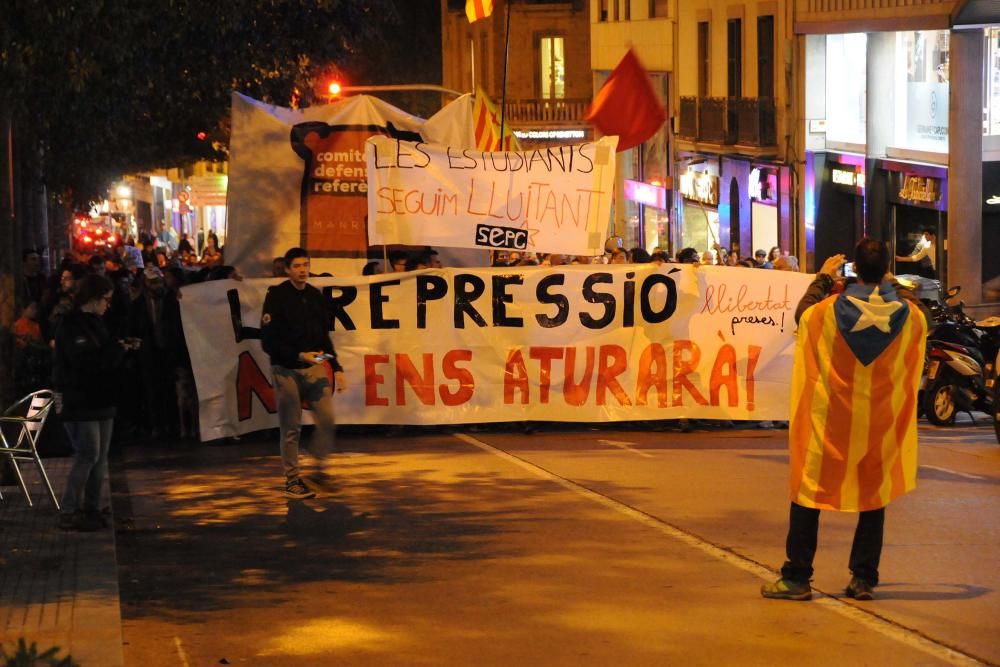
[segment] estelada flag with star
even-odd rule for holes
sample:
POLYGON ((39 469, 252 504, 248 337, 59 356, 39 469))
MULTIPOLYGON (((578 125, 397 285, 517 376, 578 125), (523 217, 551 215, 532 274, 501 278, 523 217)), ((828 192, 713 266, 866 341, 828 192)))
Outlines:
POLYGON ((470 23, 480 19, 488 17, 492 14, 494 7, 494 0, 466 0, 466 4, 465 9, 467 17, 470 23))
POLYGON ((863 511, 881 508, 897 497, 915 488, 917 468, 917 396, 923 365, 927 322, 916 306, 901 298, 887 281, 878 286, 854 284, 840 294, 826 298, 805 311, 799 321, 793 375, 790 429, 790 488, 792 501, 802 506, 843 511, 863 511))
POLYGON ((502 142, 500 129, 501 121, 500 110, 479 86, 476 93, 473 103, 472 117, 475 145, 477 149, 485 151, 516 151, 521 149, 509 123, 504 122, 502 142))
POLYGON ((586 115, 586 119, 607 136, 619 136, 617 151, 621 152, 638 145, 652 137, 664 125, 666 113, 649 80, 648 74, 639 61, 633 50, 629 49, 599 91, 586 115))

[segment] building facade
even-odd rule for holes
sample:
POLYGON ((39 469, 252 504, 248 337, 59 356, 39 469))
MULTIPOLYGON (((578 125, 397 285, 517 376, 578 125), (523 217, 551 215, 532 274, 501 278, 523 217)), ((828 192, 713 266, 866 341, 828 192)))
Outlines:
POLYGON ((199 161, 179 168, 172 168, 125 176, 119 184, 124 188, 113 188, 104 206, 104 213, 110 213, 121 227, 122 238, 157 237, 165 228, 172 228, 178 238, 185 234, 200 252, 201 239, 211 231, 219 238, 220 244, 224 245, 227 234, 227 210, 228 162, 199 161))
POLYGON ((588 8, 585 0, 495 0, 493 15, 470 24, 465 16, 465 0, 441 0, 443 86, 457 91, 474 92, 481 87, 498 106, 502 101, 506 73, 506 98, 505 117, 524 146, 579 143, 592 135, 583 118, 591 99, 590 40, 588 29, 588 8), (510 11, 510 42, 505 50, 505 41, 508 4, 510 11))
MULTIPOLYGON (((592 83, 594 93, 600 89, 629 48, 633 49, 649 75, 654 92, 667 111, 668 118, 672 113, 673 101, 677 0, 590 0, 590 24, 592 83)), ((610 234, 621 237, 626 248, 642 247, 648 251, 658 249, 671 250, 676 236, 671 211, 675 199, 673 194, 672 135, 668 122, 648 140, 641 145, 617 154, 614 218, 610 234)))
POLYGON ((785 46, 791 34, 789 4, 783 0, 750 0, 739 3, 721 3, 710 0, 689 0, 679 3, 677 26, 677 194, 676 210, 678 234, 676 248, 693 247, 703 252, 717 245, 746 257, 756 250, 777 247, 787 254, 797 249, 795 218, 794 153, 789 137, 794 118, 790 84, 791 62, 785 58, 785 46))
MULTIPOLYGON (((991 286, 1000 281, 1000 172, 995 161, 1000 159, 1000 12, 994 3, 949 0, 795 0, 797 86, 803 93, 798 100, 802 214, 800 220, 801 253, 812 271, 833 253, 848 252, 863 234, 887 241, 897 257, 910 255, 927 230, 936 233, 936 275, 945 285, 962 285, 962 298, 974 308, 988 309, 989 301, 1000 301, 1000 289, 991 286)), ((898 273, 917 273, 919 268, 899 261, 893 269, 898 273)))

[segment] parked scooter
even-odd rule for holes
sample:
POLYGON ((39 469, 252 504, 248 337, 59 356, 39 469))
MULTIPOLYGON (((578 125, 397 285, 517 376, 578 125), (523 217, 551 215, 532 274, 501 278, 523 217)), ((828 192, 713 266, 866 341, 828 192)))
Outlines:
MULTIPOLYGON (((929 421, 938 426, 953 424, 957 412, 983 411, 991 415, 1000 440, 998 406, 997 365, 1000 360, 1000 317, 976 322, 964 313, 963 304, 952 306, 945 302, 941 310, 935 314, 935 319, 940 318, 928 336, 926 375, 922 384, 922 408, 929 421)), ((948 299, 956 296, 959 288, 952 288, 948 293, 948 299)))

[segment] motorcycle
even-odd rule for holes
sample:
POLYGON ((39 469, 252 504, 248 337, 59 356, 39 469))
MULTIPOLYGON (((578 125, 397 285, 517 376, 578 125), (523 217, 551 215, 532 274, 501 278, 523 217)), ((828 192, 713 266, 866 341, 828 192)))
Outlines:
MULTIPOLYGON (((945 301, 940 311, 935 313, 935 319, 939 318, 928 336, 926 360, 926 374, 922 384, 921 404, 924 413, 932 424, 942 426, 952 424, 957 413, 977 410, 990 414, 1000 441, 1000 388, 997 381, 997 365, 1000 361, 1000 318, 993 317, 976 323, 964 313, 963 304, 952 306, 945 301)), ((958 287, 948 291, 948 299, 958 294, 958 287)))

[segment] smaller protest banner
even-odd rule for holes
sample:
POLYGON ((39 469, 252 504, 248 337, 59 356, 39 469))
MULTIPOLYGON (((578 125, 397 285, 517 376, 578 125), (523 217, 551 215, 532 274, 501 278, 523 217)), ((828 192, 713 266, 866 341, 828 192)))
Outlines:
POLYGON ((508 249, 581 255, 601 254, 610 216, 615 167, 616 137, 605 137, 596 142, 523 151, 488 152, 435 145, 386 137, 371 137, 366 143, 368 186, 368 235, 371 244, 427 245, 465 248, 508 249))

